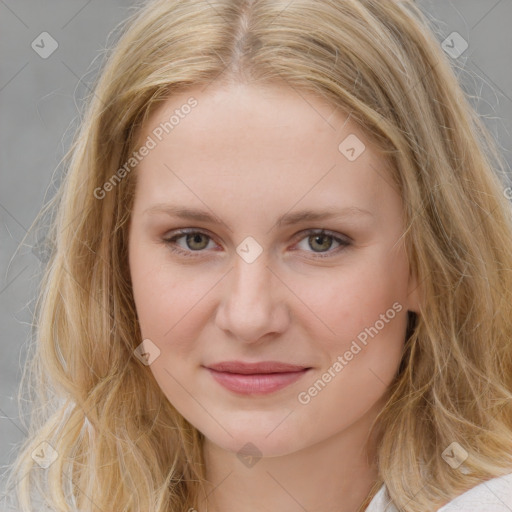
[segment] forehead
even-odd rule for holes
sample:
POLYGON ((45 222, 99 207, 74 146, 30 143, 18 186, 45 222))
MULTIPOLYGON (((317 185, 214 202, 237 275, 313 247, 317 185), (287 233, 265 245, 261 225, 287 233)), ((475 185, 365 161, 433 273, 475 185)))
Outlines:
POLYGON ((362 208, 382 202, 386 194, 395 194, 383 160, 348 115, 314 95, 298 91, 287 85, 258 86, 248 85, 212 85, 205 87, 195 87, 171 96, 153 112, 141 129, 138 148, 151 138, 155 145, 137 166, 139 194, 154 202, 161 202, 186 195, 198 205, 202 196, 245 205, 248 200, 259 202, 261 207, 272 197, 282 206, 290 208, 299 200, 305 207, 307 201, 328 200, 356 204, 362 208))

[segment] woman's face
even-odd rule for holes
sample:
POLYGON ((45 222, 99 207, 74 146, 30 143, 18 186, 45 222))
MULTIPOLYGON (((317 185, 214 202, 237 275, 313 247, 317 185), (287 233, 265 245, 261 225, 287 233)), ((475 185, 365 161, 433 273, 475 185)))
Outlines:
POLYGON ((411 276, 402 236, 404 230, 401 201, 381 158, 351 121, 318 98, 285 86, 263 87, 213 84, 206 89, 192 88, 169 99, 153 113, 141 131, 136 196, 130 225, 129 262, 137 311, 144 343, 136 353, 144 352, 156 381, 175 408, 213 443, 234 453, 251 442, 263 456, 283 455, 310 446, 346 430, 382 408, 384 394, 398 370, 406 332, 407 310, 418 311, 417 283, 411 276), (228 368, 216 372, 208 368, 222 362, 280 362, 306 369, 284 372, 284 368, 228 368), (181 229, 188 229, 193 235, 177 233, 181 229))

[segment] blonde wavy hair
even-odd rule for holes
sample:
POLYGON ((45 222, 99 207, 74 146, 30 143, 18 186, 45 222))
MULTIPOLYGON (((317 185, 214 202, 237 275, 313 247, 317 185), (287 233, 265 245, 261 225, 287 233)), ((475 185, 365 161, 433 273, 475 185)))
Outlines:
POLYGON ((320 96, 347 113, 393 164, 393 178, 403 197, 407 254, 422 290, 422 304, 406 337, 402 361, 385 406, 372 425, 378 435, 378 479, 362 510, 383 482, 396 506, 406 512, 429 512, 479 483, 512 472, 512 210, 504 192, 506 171, 494 141, 469 103, 469 95, 462 90, 452 64, 438 43, 432 24, 411 0, 154 0, 139 6, 121 26, 117 43, 106 58, 75 139, 66 158, 66 173, 56 196, 44 210, 56 212, 48 238, 53 249, 44 272, 36 307, 36 339, 25 370, 18 400, 25 389, 31 409, 28 433, 9 476, 8 488, 14 487, 22 511, 30 510, 32 496, 37 491, 55 511, 180 512, 199 507, 205 492, 205 469, 202 451, 203 436, 170 404, 147 368, 133 354, 141 339, 128 270, 128 229, 136 179, 136 168, 99 201, 95 193, 134 152, 141 127, 155 108, 176 91, 226 78, 241 83, 283 83, 320 96), (441 453, 453 443, 459 443, 469 456, 458 470, 446 463, 441 453), (38 467, 31 455, 45 441, 55 449, 58 457, 47 469, 38 467))

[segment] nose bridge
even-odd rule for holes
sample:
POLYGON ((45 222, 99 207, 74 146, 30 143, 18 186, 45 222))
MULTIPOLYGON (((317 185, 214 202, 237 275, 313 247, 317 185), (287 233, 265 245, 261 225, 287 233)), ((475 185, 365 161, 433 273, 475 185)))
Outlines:
POLYGON ((267 253, 263 251, 254 260, 237 255, 234 263, 234 267, 228 279, 227 295, 222 303, 218 323, 219 327, 231 331, 235 337, 248 341, 256 341, 267 332, 274 332, 281 329, 285 316, 278 310, 277 305, 281 302, 277 295, 276 279, 272 271, 268 268, 270 263, 267 253))
POLYGON ((251 311, 253 315, 257 313, 261 314, 271 307, 271 303, 272 282, 271 284, 272 274, 268 267, 269 262, 265 253, 261 253, 254 261, 246 260, 243 257, 237 256, 231 278, 232 282, 230 290, 230 298, 231 305, 235 305, 240 309, 251 311))

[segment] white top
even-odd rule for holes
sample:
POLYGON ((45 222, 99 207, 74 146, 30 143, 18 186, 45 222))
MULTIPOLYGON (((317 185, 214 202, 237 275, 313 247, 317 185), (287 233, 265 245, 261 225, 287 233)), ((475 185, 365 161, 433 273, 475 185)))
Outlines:
MULTIPOLYGON (((512 473, 507 475, 489 480, 480 484, 464 493, 437 510, 437 512, 512 512, 512 473)), ((387 488, 383 485, 371 501, 365 512, 400 512, 392 502, 387 492, 387 488)))

